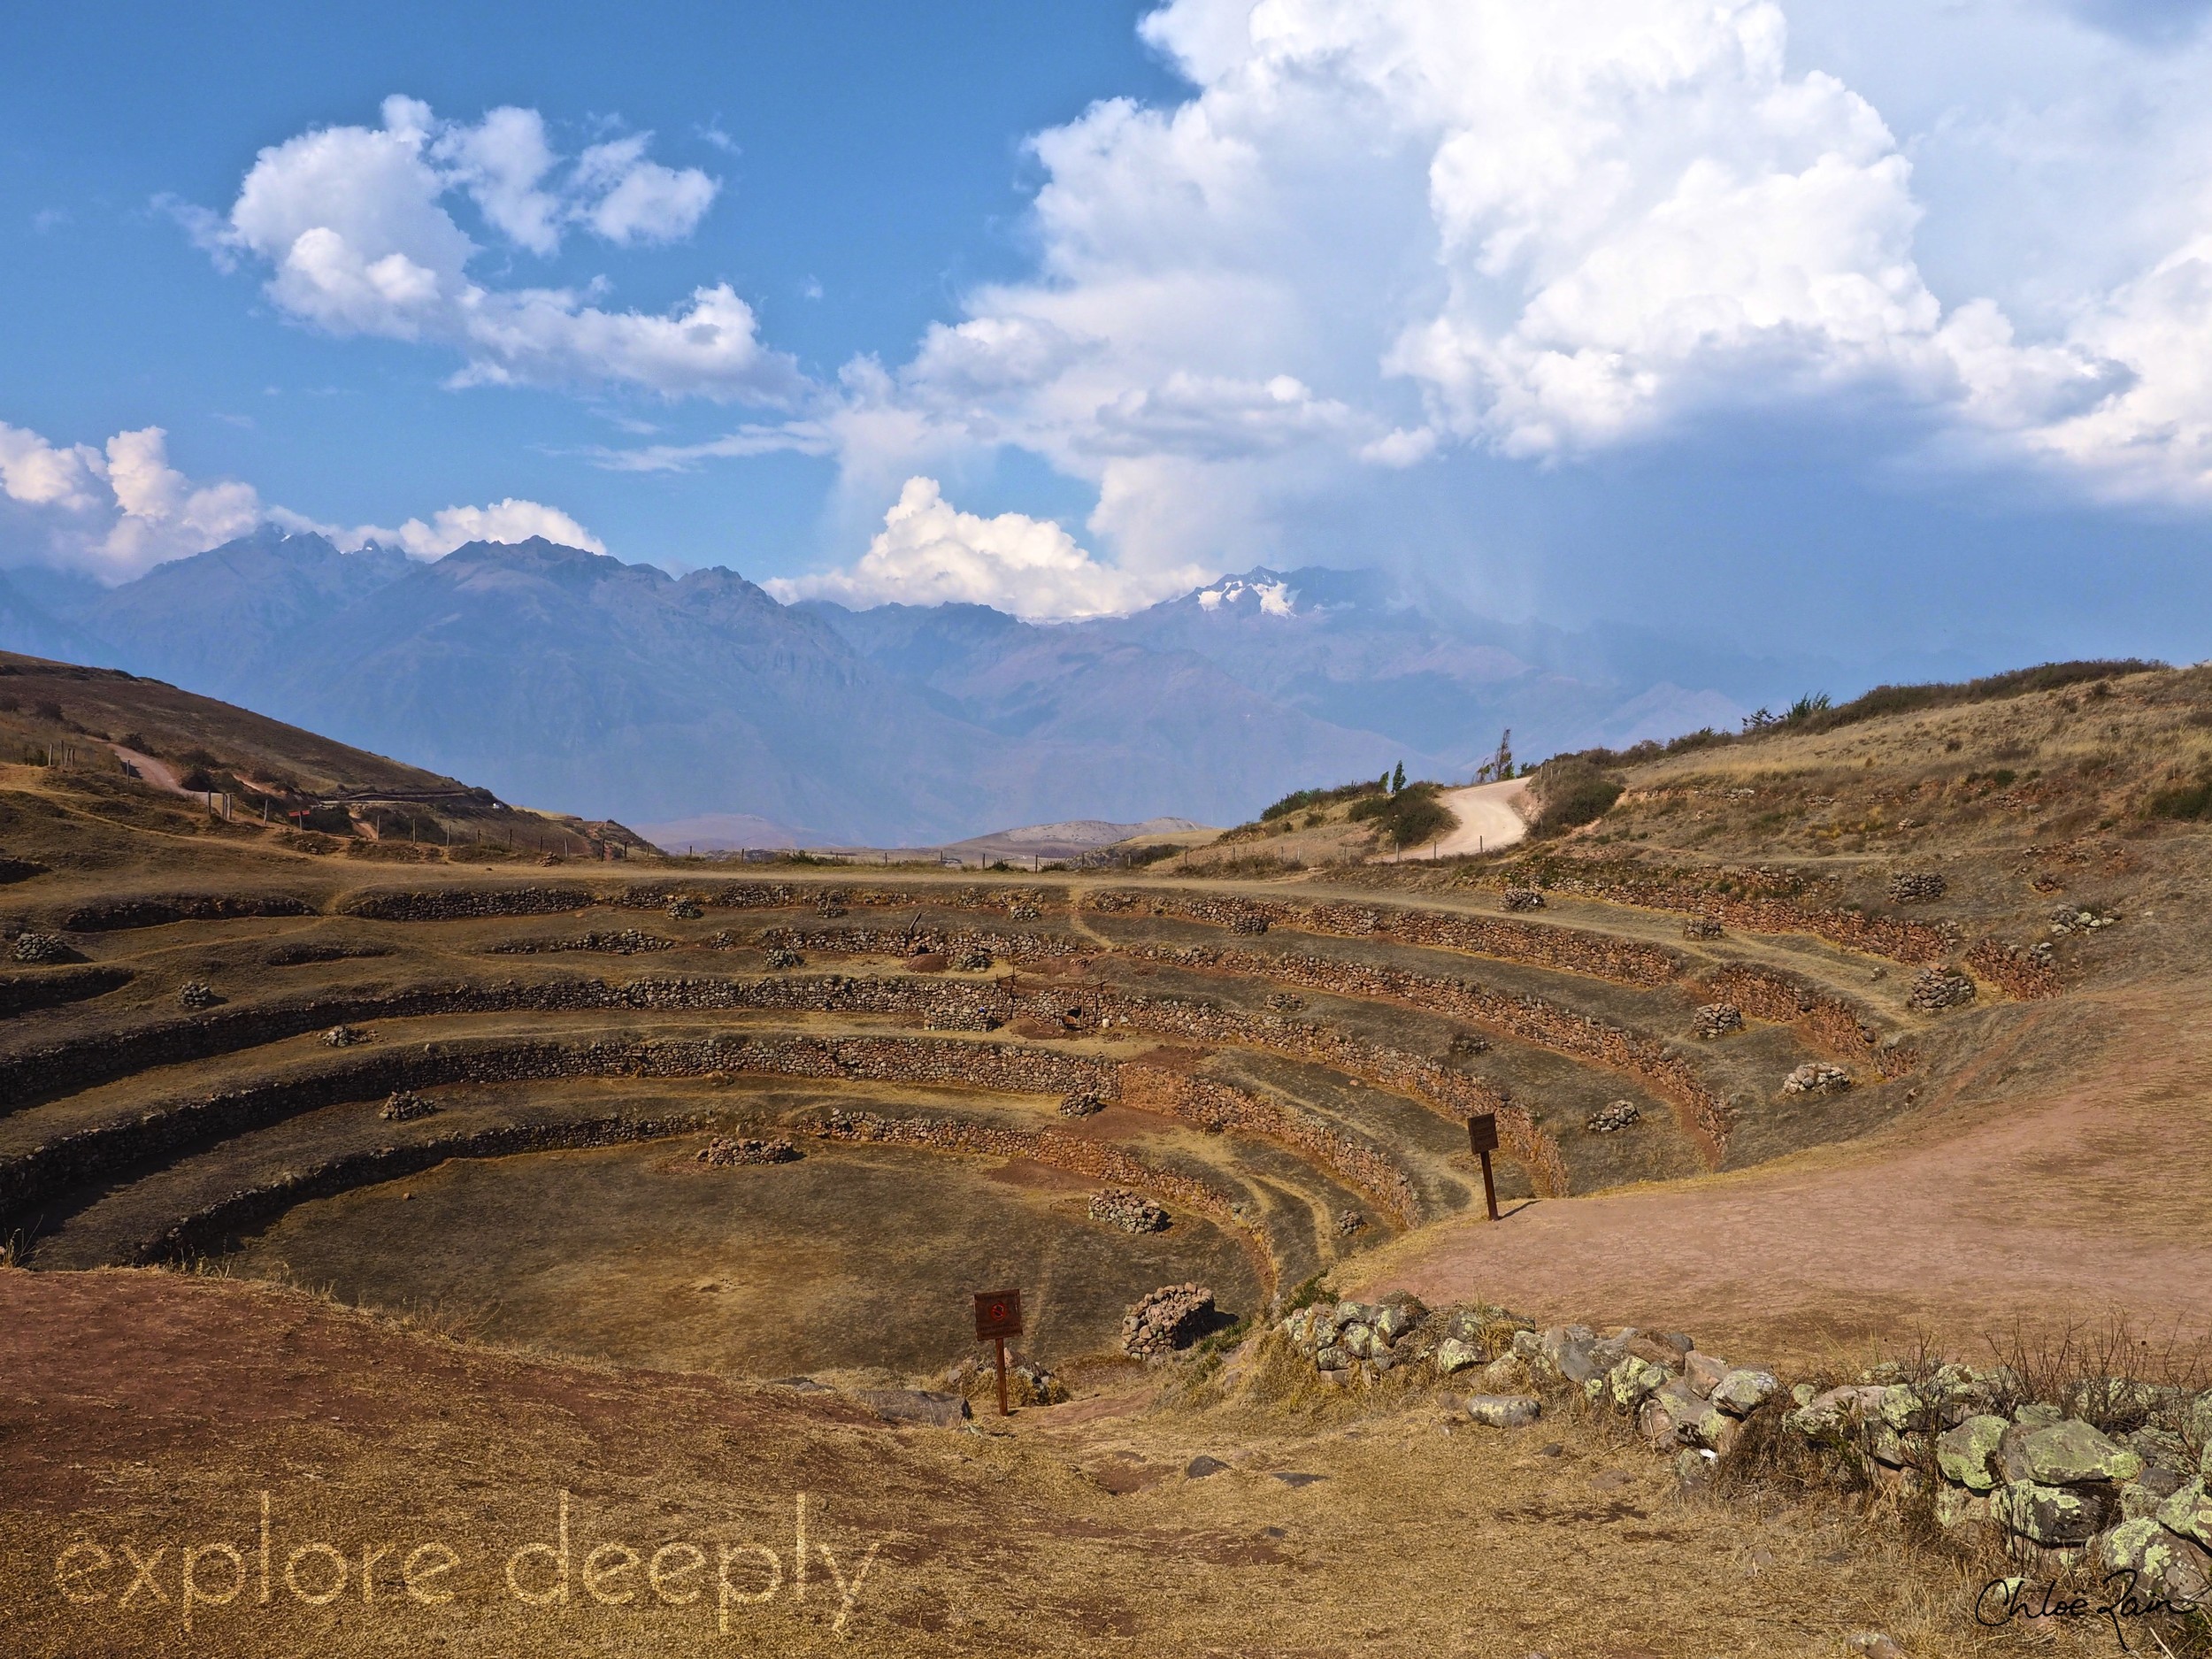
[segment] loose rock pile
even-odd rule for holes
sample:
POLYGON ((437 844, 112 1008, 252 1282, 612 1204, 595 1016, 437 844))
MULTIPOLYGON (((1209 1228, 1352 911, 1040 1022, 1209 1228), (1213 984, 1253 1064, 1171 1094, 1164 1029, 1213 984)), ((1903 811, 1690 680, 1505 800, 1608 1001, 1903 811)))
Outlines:
POLYGON ((1640 1110, 1633 1102, 1624 1099, 1615 1101, 1589 1118, 1585 1126, 1591 1133, 1604 1134, 1617 1133, 1629 1128, 1640 1120, 1640 1110))
POLYGON ((180 1004, 188 1010, 203 1010, 215 1005, 221 1000, 215 991, 204 982, 196 979, 187 981, 180 986, 177 995, 180 1004))
POLYGON ((1096 1093, 1075 1092, 1065 1095, 1060 1100, 1058 1110, 1061 1115, 1071 1118, 1080 1118, 1094 1114, 1104 1110, 1106 1102, 1096 1093))
POLYGON ((325 1046, 335 1048, 349 1047, 369 1041, 367 1033, 351 1025, 339 1025, 322 1033, 321 1041, 325 1046))
POLYGON ((1740 1008, 1732 1003, 1717 1002, 1701 1006, 1695 1011, 1695 1034, 1701 1039, 1710 1040, 1742 1029, 1743 1015, 1740 1008))
POLYGON ((1363 1213, 1356 1210, 1348 1210, 1340 1213, 1336 1221, 1336 1230, 1340 1236, 1349 1238, 1364 1230, 1368 1225, 1367 1219, 1363 1213))
POLYGON ((1460 1031, 1455 1033, 1450 1041, 1448 1053, 1455 1058, 1467 1058, 1478 1056, 1488 1051, 1491 1046, 1486 1039, 1475 1032, 1460 1031))
POLYGON ((1128 1356, 1145 1360, 1164 1360, 1178 1349, 1190 1346, 1211 1331, 1217 1318, 1212 1291, 1194 1282, 1155 1289, 1130 1308, 1122 1324, 1121 1346, 1128 1356))
POLYGON ((1263 915, 1248 911, 1234 916, 1228 926, 1232 933, 1248 935, 1260 935, 1267 933, 1271 926, 1269 918, 1263 915))
POLYGON ((672 920, 695 920, 703 918, 704 910, 695 901, 687 898, 682 898, 671 902, 666 909, 666 914, 672 920))
POLYGON ((718 1136, 713 1139, 697 1154, 697 1161, 715 1168, 787 1163, 799 1160, 803 1155, 790 1141, 718 1136))
POLYGON ((787 970, 804 966, 804 957, 798 952, 785 946, 772 946, 765 951, 765 964, 771 970, 787 970))
POLYGON ((392 1093, 380 1110, 379 1117, 384 1120, 397 1123, 415 1120, 434 1114, 440 1110, 433 1100, 411 1091, 403 1090, 392 1093))
POLYGON ((2054 934, 2062 935, 2099 931, 2117 924, 2121 918, 2116 913, 2101 913, 2093 910, 2065 904, 2052 911, 2049 930, 2054 934))
POLYGON ((1817 1094, 1839 1091, 1850 1087, 1852 1080, 1849 1072, 1842 1066, 1819 1062, 1808 1062, 1795 1068, 1784 1081, 1781 1091, 1789 1094, 1817 1094))
POLYGON ((61 938, 52 934, 26 932, 17 938, 12 955, 16 963, 28 964, 46 964, 70 962, 76 955, 61 938))
POLYGON ((1091 1196, 1087 1211, 1092 1219, 1104 1222, 1135 1234, 1165 1230, 1171 1223, 1168 1214, 1158 1203, 1139 1193, 1125 1188, 1110 1187, 1091 1196))
POLYGON ((1306 1000, 1296 993, 1285 991, 1276 991, 1269 994, 1265 1000, 1267 1007, 1279 1012, 1294 1013, 1302 1010, 1306 1005, 1306 1000))
POLYGON ((1716 940, 1724 936, 1724 926, 1717 918, 1707 916, 1696 916, 1685 920, 1682 925, 1682 936, 1688 940, 1704 941, 1716 940))
POLYGON ((988 972, 995 964, 995 959, 988 949, 971 948, 956 955, 953 960, 953 965, 962 972, 988 972))
POLYGON ((1546 908, 1547 902, 1545 895, 1540 889, 1526 887, 1507 887, 1501 894, 1501 908, 1509 911, 1524 911, 1546 908))
MULTIPOLYGON (((1363 1378, 1371 1380, 1402 1368, 1417 1368, 1440 1379, 1508 1356, 1515 1331, 1533 1329, 1533 1323, 1488 1303, 1461 1304, 1434 1312, 1409 1293, 1397 1292, 1373 1304, 1350 1301, 1318 1303, 1293 1312, 1276 1327, 1295 1353, 1311 1363, 1324 1382, 1343 1387, 1363 1378)), ((1494 1380, 1511 1383, 1511 1375, 1494 1380)))
POLYGON ((1947 879, 1939 873, 1900 872, 1891 874, 1887 885, 1888 896, 1893 902, 1930 902, 1942 898, 1947 888, 1947 879))
POLYGON ((1916 975, 1909 995, 1909 1005, 1917 1011, 1932 1013, 1972 1002, 1977 995, 1977 988, 1971 978, 1955 970, 1927 968, 1916 975))
POLYGON ((1018 902, 1009 906, 1008 914, 1010 920, 1016 922, 1035 921, 1041 918, 1042 913, 1040 908, 1032 903, 1018 902))

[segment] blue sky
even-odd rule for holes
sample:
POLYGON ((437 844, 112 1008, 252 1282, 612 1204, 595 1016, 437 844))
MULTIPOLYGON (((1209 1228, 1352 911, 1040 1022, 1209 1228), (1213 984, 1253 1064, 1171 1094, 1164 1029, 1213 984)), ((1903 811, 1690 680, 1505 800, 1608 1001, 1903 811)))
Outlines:
POLYGON ((13 19, 0 87, 0 565, 50 564, 118 580, 271 517, 436 554, 469 535, 548 532, 672 567, 726 563, 792 596, 984 600, 1040 617, 1125 608, 1249 563, 1386 564, 1501 616, 1629 625, 1786 656, 1796 641, 1863 675, 2100 650, 2205 657, 2212 504, 2212 103, 2203 5, 2165 0, 1805 1, 1179 0, 1172 6, 987 4, 534 8, 54 8, 13 19))

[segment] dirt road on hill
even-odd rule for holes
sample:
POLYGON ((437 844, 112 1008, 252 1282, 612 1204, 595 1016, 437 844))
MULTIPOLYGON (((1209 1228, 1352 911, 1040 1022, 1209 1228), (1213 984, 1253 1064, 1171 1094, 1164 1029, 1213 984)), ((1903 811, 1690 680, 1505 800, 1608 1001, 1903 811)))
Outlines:
POLYGON ((1439 857, 1494 850, 1524 840, 1529 826, 1517 807, 1528 798, 1528 784, 1517 780, 1442 791, 1439 800, 1458 818, 1458 826, 1421 851, 1420 856, 1439 857))
MULTIPOLYGON (((1469 1220, 1431 1228, 1365 1257, 1348 1294, 1403 1286, 1436 1303, 1479 1294, 1540 1318, 1684 1330, 1725 1356, 1801 1363, 1879 1336, 1893 1343, 1927 1331, 1960 1358, 1987 1360, 1989 1335, 2022 1322, 2048 1329, 2128 1317, 2151 1337, 2212 1338, 2212 1110, 2200 1081, 2212 1050, 2212 997, 2101 1010, 2128 1038, 2112 1046, 2120 1057, 2087 1073, 1968 1114, 1932 1100, 1928 1114, 1889 1134, 1819 1149, 1743 1172, 1519 1206, 1500 1225, 1469 1220)), ((1958 1082, 1986 1095, 1979 1066, 1958 1082)))

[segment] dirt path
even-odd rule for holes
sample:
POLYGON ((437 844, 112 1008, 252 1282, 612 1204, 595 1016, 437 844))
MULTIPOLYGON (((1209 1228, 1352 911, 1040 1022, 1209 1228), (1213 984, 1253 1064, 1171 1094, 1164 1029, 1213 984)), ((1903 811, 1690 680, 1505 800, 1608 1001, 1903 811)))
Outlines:
POLYGON ((1888 1136, 1817 1150, 1748 1171, 1517 1207, 1497 1226, 1478 1221, 1440 1225, 1365 1257, 1354 1294, 1403 1285, 1433 1302, 1486 1295, 1541 1318, 1686 1330, 1726 1355, 1732 1348, 1768 1361, 1816 1360, 1837 1345, 1932 1332, 1963 1358, 1987 1359, 1986 1334, 2021 1322, 2047 1327, 2131 1316, 2150 1334, 2212 1337, 2212 1187, 2205 1175, 2212 1110, 2199 1085, 2211 1006, 2129 1010, 2127 1063, 1973 1114, 1939 1111, 1888 1136))
POLYGON ((1420 852, 1422 856, 1440 857, 1492 850, 1516 843, 1525 837, 1529 825, 1520 810, 1528 795, 1528 783, 1517 780, 1443 791, 1439 799, 1459 820, 1456 827, 1420 852))

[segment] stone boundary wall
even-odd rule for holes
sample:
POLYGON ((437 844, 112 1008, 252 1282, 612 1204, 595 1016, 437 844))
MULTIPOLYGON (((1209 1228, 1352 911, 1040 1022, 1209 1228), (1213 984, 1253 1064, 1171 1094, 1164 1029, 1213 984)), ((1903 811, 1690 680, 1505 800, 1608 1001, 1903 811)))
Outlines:
POLYGON ((104 965, 78 965, 47 969, 42 972, 0 975, 0 1018, 8 1018, 27 1011, 94 999, 129 984, 136 976, 131 969, 104 965))
POLYGON ((1119 1067, 1121 1102, 1135 1109, 1181 1119, 1214 1132, 1234 1130, 1290 1148, 1377 1202, 1404 1229, 1418 1225, 1422 1218, 1418 1199, 1409 1178, 1389 1156, 1306 1114, 1217 1081, 1132 1061, 1119 1067))
POLYGON ((1378 940, 1477 955, 1647 988, 1668 984, 1679 976, 1686 963, 1680 954, 1660 947, 1579 929, 1409 907, 1198 896, 1162 889, 1113 890, 1087 893, 1083 908, 1102 914, 1145 914, 1233 928, 1256 921, 1325 936, 1378 940))
MULTIPOLYGON (((774 1038, 718 1033, 707 1037, 630 1041, 471 1039, 357 1050, 310 1070, 222 1092, 147 1108, 126 1122, 95 1126, 57 1138, 0 1165, 0 1216, 19 1215, 62 1191, 137 1161, 214 1142, 329 1104, 458 1083, 517 1082, 580 1076, 699 1077, 738 1073, 927 1084, 1020 1093, 1124 1098, 1122 1062, 983 1042, 903 1037, 774 1038)), ((1276 1141, 1340 1177, 1410 1225, 1418 1219, 1409 1180, 1386 1155, 1301 1113, 1224 1086, 1140 1067, 1145 1073, 1141 1108, 1211 1129, 1231 1127, 1276 1141)))
POLYGON ((1485 1112, 1496 1114, 1504 1149, 1527 1171, 1540 1196, 1565 1196, 1570 1189, 1569 1175, 1556 1143, 1494 1083, 1392 1048, 1370 1043, 1309 1022, 1254 1015, 1182 998, 1154 998, 1107 988, 1097 993, 1100 1025, 1125 1024, 1150 1033, 1212 1043, 1251 1048, 1317 1064, 1409 1098, 1455 1122, 1485 1112))
POLYGON ((97 901, 66 912, 59 924, 64 931, 83 933, 118 931, 164 926, 185 920, 213 920, 273 917, 300 917, 318 914, 317 908, 307 901, 288 895, 167 895, 97 901))
POLYGON ((1847 949, 1882 956, 1910 965, 1932 965, 1947 957, 1955 947, 1955 935, 1939 926, 1840 909, 1810 909, 1778 898, 1725 895, 1690 883, 1663 879, 1636 880, 1561 872, 1550 871, 1547 890, 1628 905, 1717 918, 1726 926, 1751 933, 1807 933, 1847 949))
POLYGON ((1129 947, 1124 954, 1174 966, 1295 982, 1325 993, 1388 1002, 1488 1026, 1524 1041, 1633 1076, 1673 1107, 1685 1132, 1701 1147, 1709 1164, 1717 1168, 1725 1158, 1730 1125, 1728 1108, 1699 1078, 1689 1061, 1656 1039, 1566 1010, 1533 995, 1504 994, 1470 981, 1289 953, 1259 953, 1212 948, 1129 947))
POLYGON ((1652 1450, 1670 1455, 1685 1492, 1702 1490, 1747 1448, 1791 1439, 1843 1486, 1886 1505, 1924 1502, 1943 1531, 1996 1545, 2011 1561, 2037 1572, 2131 1573, 2139 1607, 2158 1594, 2212 1612, 2212 1392, 2108 1376, 2065 1383, 2056 1402, 2038 1400, 2017 1371, 1930 1360, 1909 1367, 1889 1362, 1859 1372, 1854 1381, 1786 1381, 1771 1371, 1721 1361, 1686 1335, 1563 1325, 1545 1329, 1506 1310, 1476 1302, 1433 1311, 1403 1291, 1372 1302, 1323 1301, 1292 1311, 1259 1337, 1261 1356, 1281 1356, 1338 1388, 1372 1385, 1396 1371, 1432 1386, 1478 1386, 1465 1409, 1475 1421, 1501 1428, 1527 1426, 1563 1402, 1629 1418, 1652 1450))
POLYGON ((1975 976, 1995 986, 2017 1001, 2042 1000, 2058 995, 2063 988, 2050 961, 2047 948, 2016 948, 1990 938, 1978 942, 1965 954, 1964 963, 1975 976))
POLYGON ((683 901, 720 910, 818 909, 826 904, 857 909, 995 910, 1007 915, 1018 907, 1065 910, 1068 900, 1064 888, 895 888, 891 887, 710 879, 680 885, 532 884, 480 887, 368 888, 344 895, 333 908, 334 913, 388 921, 438 921, 544 914, 602 907, 661 910, 683 901))
POLYGON ((1870 1057, 1882 1076, 1891 1079, 1907 1074, 1918 1059, 1917 1050, 1907 1046, 1883 1046, 1878 1029, 1849 1001, 1778 972, 1742 964, 1729 964, 1705 976, 1699 983, 1700 993, 1712 1001, 1732 1003, 1751 1018, 1796 1027, 1816 1046, 1842 1059, 1870 1057))
POLYGON ((898 931, 865 927, 799 928, 772 926, 759 934, 758 945, 856 955, 899 956, 925 952, 954 955, 972 949, 1045 961, 1099 953, 1097 946, 1067 937, 1026 930, 1001 933, 964 928, 949 931, 928 927, 898 931))

